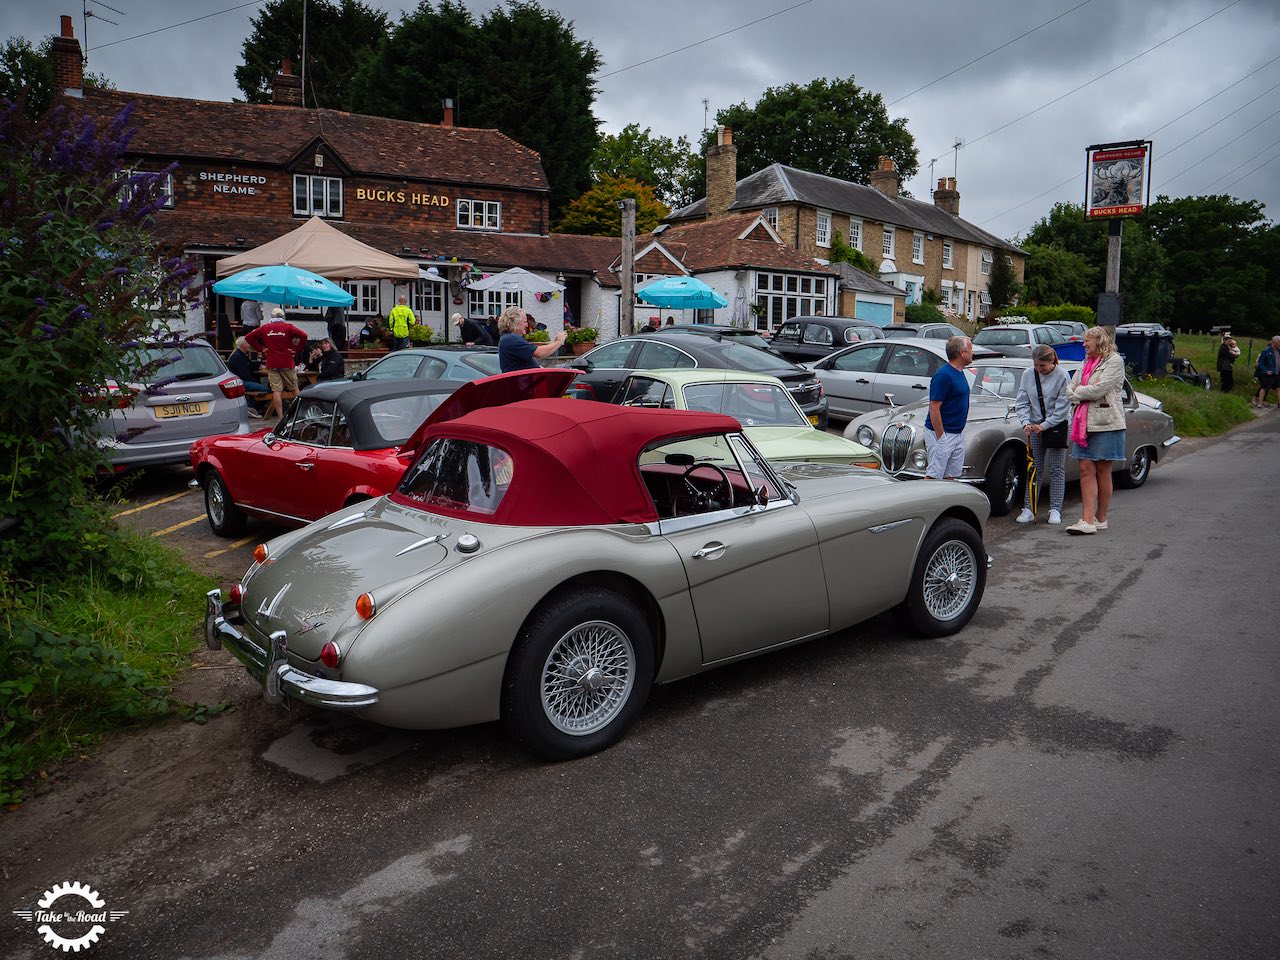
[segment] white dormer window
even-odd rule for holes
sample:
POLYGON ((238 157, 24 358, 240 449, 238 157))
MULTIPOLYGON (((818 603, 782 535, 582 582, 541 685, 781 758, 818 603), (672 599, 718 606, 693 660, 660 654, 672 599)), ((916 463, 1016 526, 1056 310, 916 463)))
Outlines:
POLYGON ((953 269, 953 245, 951 241, 943 241, 942 248, 942 265, 943 269, 953 269))
POLYGON ((895 233, 895 228, 887 225, 883 229, 882 249, 883 257, 890 260, 894 259, 895 233))
POLYGON ((831 213, 824 211, 818 211, 816 215, 816 242, 818 246, 827 247, 831 246, 831 213))
POLYGON ((761 215, 764 221, 776 232, 778 227, 778 208, 774 207, 770 207, 761 211, 761 215))

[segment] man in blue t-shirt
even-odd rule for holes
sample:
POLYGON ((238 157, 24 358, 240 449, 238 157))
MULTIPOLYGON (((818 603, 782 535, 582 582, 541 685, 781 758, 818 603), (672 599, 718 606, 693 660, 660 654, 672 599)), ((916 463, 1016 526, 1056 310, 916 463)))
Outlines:
POLYGON ((531 318, 518 306, 510 306, 500 315, 498 324, 501 335, 498 344, 500 371, 504 373, 524 369, 537 369, 540 365, 536 360, 553 355, 565 339, 563 330, 551 341, 534 345, 523 336, 531 328, 531 318))
POLYGON ((955 336, 947 340, 946 347, 948 362, 931 379, 929 395, 929 412, 925 422, 926 429, 924 435, 928 460, 926 476, 933 479, 956 478, 962 474, 965 450, 963 436, 969 410, 970 386, 964 371, 973 359, 973 347, 969 337, 955 336))

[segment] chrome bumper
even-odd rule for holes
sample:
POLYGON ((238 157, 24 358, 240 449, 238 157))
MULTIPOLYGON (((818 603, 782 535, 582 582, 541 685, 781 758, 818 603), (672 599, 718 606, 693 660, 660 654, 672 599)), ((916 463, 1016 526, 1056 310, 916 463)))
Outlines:
POLYGON ((205 622, 205 636, 208 649, 216 650, 225 646, 263 686, 265 699, 274 704, 281 704, 287 696, 309 704, 336 710, 356 710, 376 705, 379 697, 378 689, 368 685, 330 680, 313 676, 296 669, 287 662, 286 631, 277 631, 270 636, 270 650, 265 650, 236 626, 225 619, 220 589, 215 589, 208 592, 205 622))

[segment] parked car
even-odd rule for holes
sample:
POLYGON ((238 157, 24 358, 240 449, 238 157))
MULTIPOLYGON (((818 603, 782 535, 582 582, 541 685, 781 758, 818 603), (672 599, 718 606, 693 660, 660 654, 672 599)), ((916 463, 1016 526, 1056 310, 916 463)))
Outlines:
POLYGON ((85 401, 104 410, 92 440, 100 446, 104 459, 116 473, 132 467, 187 462, 193 443, 207 436, 229 434, 246 435, 250 430, 243 381, 229 372, 216 351, 204 339, 175 344, 147 344, 130 353, 131 375, 125 383, 110 381, 97 391, 85 393, 85 401))
POLYGON ((1029 324, 1018 324, 995 325, 983 328, 972 339, 975 346, 981 346, 1005 356, 1025 358, 1029 358, 1032 350, 1037 344, 1047 344, 1053 346, 1066 342, 1067 338, 1053 326, 1046 324, 1029 324))
POLYGON ((208 644, 229 648, 261 683, 270 702, 295 699, 399 728, 443 728, 500 720, 509 732, 542 757, 564 760, 602 750, 621 738, 643 708, 651 686, 840 630, 892 608, 915 633, 943 637, 964 628, 983 599, 988 561, 981 534, 989 509, 981 493, 952 482, 901 484, 877 471, 821 464, 772 466, 724 415, 548 399, 436 418, 414 442, 415 458, 393 493, 255 547, 255 562, 223 601, 220 589, 209 592, 205 624, 208 644))
MULTIPOLYGON (((1002 516, 1021 503, 1027 456, 1024 432, 1013 408, 1021 375, 1031 364, 1030 359, 1002 358, 975 362, 969 369, 974 378, 965 437, 965 464, 960 481, 982 486, 991 501, 991 515, 1002 516)), ((880 451, 885 472, 904 479, 923 478, 928 462, 923 437, 924 421, 928 411, 928 399, 859 417, 846 428, 844 436, 880 451)), ((1115 485, 1128 488, 1141 487, 1164 452, 1181 438, 1174 434, 1172 419, 1156 405, 1144 404, 1126 380, 1123 397, 1126 419, 1126 461, 1114 472, 1115 485)), ((1067 480, 1078 479, 1078 461, 1067 457, 1067 480)), ((1063 368, 1074 375, 1082 364, 1063 361, 1063 368)))
POLYGON ((818 380, 812 372, 774 354, 734 342, 718 341, 704 336, 671 333, 635 335, 614 340, 570 362, 568 367, 580 372, 568 392, 572 397, 617 403, 623 381, 633 370, 674 369, 729 369, 768 374, 781 380, 812 424, 824 430, 828 422, 827 403, 818 380))
POLYGON ((559 396, 574 374, 563 370, 520 371, 466 384, 443 380, 389 380, 355 384, 342 382, 319 384, 298 395, 277 425, 246 435, 210 437, 195 443, 189 453, 197 484, 203 487, 208 526, 220 537, 239 536, 249 515, 290 527, 308 523, 353 503, 378 497, 393 489, 413 456, 411 440, 431 414, 461 388, 466 387, 472 403, 497 405, 527 396, 559 396))
POLYGON ((733 417, 742 425, 743 431, 757 449, 771 462, 837 463, 877 469, 880 464, 878 454, 861 445, 816 428, 812 425, 781 382, 775 377, 738 371, 686 370, 649 371, 633 374, 623 383, 620 405, 717 413, 733 417))
POLYGON ((1115 333, 1142 333, 1173 336, 1172 332, 1162 324, 1155 322, 1137 322, 1117 325, 1115 328, 1115 333))
POLYGON ((929 323, 911 323, 893 324, 882 329, 885 337, 893 339, 908 339, 921 338, 946 340, 953 336, 969 336, 966 332, 953 324, 946 322, 933 322, 929 323))
POLYGON ((1088 324, 1078 321, 1047 321, 1045 325, 1052 327, 1060 332, 1063 336, 1069 340, 1078 340, 1083 339, 1084 334, 1090 328, 1088 324))
POLYGON ((817 360, 849 344, 874 339, 883 339, 885 335, 883 328, 873 322, 854 318, 832 317, 796 317, 782 323, 771 339, 770 345, 774 351, 791 360, 801 362, 817 360))
POLYGON ((353 373, 350 381, 369 381, 410 378, 415 378, 464 382, 498 374, 500 370, 497 347, 438 346, 429 348, 411 348, 390 353, 369 366, 366 370, 353 373))
POLYGON ((654 333, 665 334, 690 334, 709 337, 713 339, 743 344, 767 351, 772 349, 770 343, 755 330, 727 325, 694 323, 665 325, 657 329, 654 333))
MULTIPOLYGON (((917 338, 910 340, 879 340, 854 345, 810 365, 820 380, 828 401, 831 417, 849 420, 890 404, 885 394, 893 394, 893 402, 900 405, 928 395, 930 379, 946 361, 946 340, 917 338)), ((975 347, 975 357, 997 356, 990 351, 975 347)))

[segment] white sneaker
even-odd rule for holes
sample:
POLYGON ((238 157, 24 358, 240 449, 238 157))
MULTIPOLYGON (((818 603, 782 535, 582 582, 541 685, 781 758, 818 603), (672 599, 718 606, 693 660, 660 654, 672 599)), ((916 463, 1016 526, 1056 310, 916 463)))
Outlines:
POLYGON ((1024 524, 1034 522, 1035 516, 1029 508, 1024 508, 1016 519, 1015 523, 1024 524))
POLYGON ((1107 520, 1099 520, 1095 522, 1096 529, 1100 531, 1107 530, 1109 525, 1107 520))
POLYGON ((1075 523, 1066 528, 1066 532, 1073 535, 1091 535, 1096 533, 1096 526, 1081 519, 1075 523))
POLYGON ((1048 517, 1048 524, 1055 525, 1061 524, 1062 520, 1060 511, 1050 509, 1048 517))

